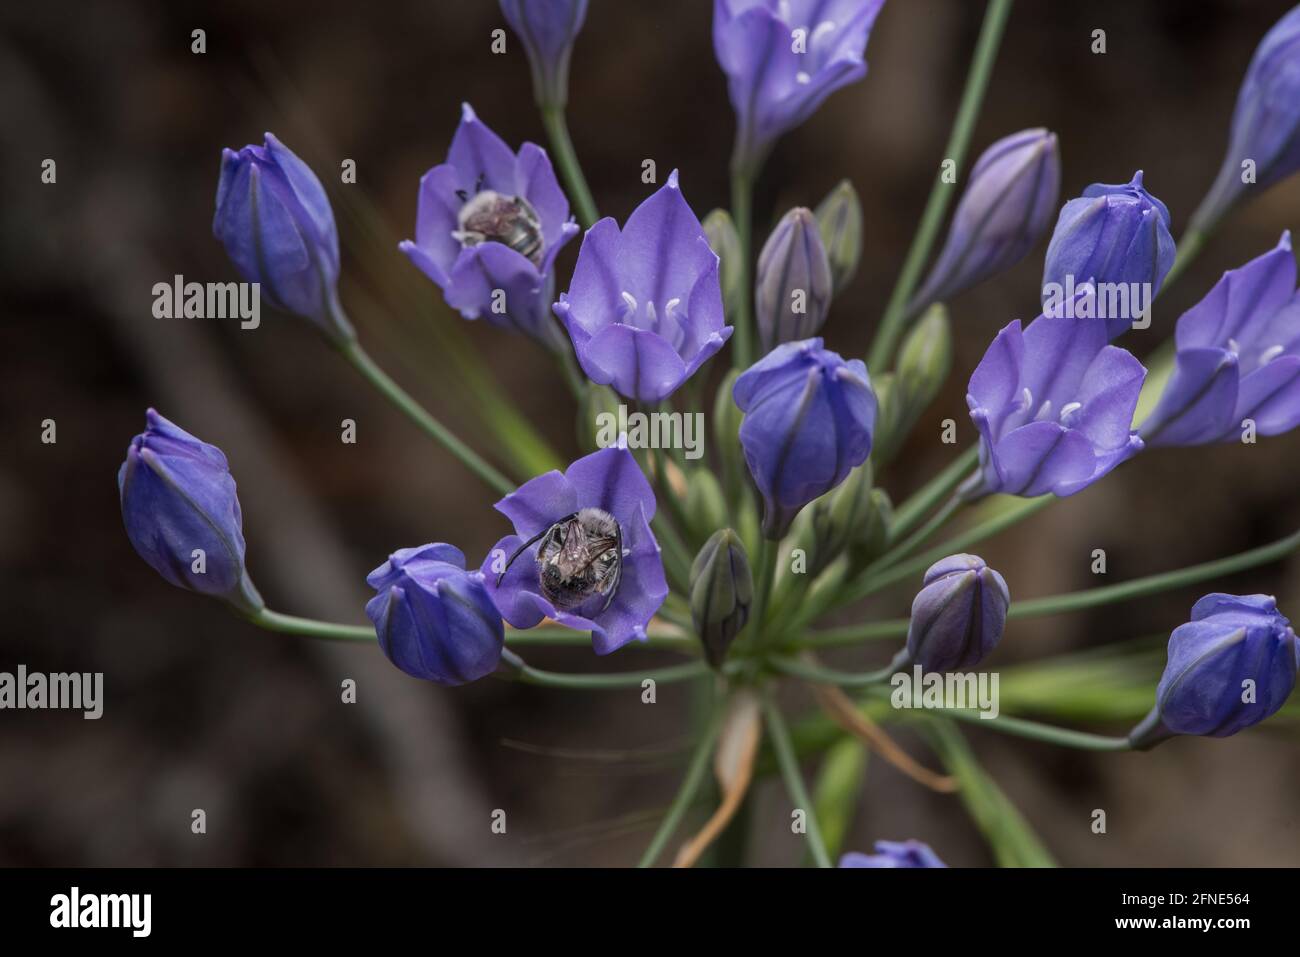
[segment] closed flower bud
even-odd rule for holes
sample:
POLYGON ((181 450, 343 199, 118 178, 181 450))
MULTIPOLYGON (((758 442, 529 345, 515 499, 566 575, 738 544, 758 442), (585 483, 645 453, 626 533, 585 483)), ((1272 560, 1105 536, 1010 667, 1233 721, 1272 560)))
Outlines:
POLYGON ((902 415, 903 405, 898 390, 897 378, 894 372, 885 372, 874 377, 872 384, 878 405, 873 441, 873 462, 877 468, 882 468, 893 460, 906 437, 906 430, 902 415))
POLYGON ((753 581, 745 549, 738 535, 732 529, 721 529, 711 536, 697 555, 692 566, 690 601, 693 625, 704 646, 706 658, 715 669, 721 666, 731 643, 747 622, 753 598, 753 581))
POLYGON ((816 208, 815 214, 822 242, 828 257, 832 279, 833 293, 838 294, 853 278, 861 260, 863 240, 863 217, 859 198, 851 183, 846 179, 836 186, 816 208))
POLYGON ((535 98, 542 107, 562 106, 566 103, 570 57, 573 44, 584 23, 589 0, 500 0, 501 11, 516 35, 524 45, 532 72, 535 98))
POLYGON ((755 310, 761 350, 766 353, 782 343, 806 339, 816 334, 826 319, 832 294, 832 280, 829 262, 815 218, 809 209, 798 207, 787 213, 772 232, 758 258, 755 286, 755 310))
POLYGON ((877 841, 875 847, 876 853, 872 855, 856 852, 845 853, 838 864, 842 868, 943 868, 947 867, 929 846, 920 841, 910 840, 902 842, 877 841))
POLYGON ((884 554, 888 545, 894 516, 893 506, 889 494, 882 488, 873 488, 869 493, 866 514, 856 528, 850 543, 849 554, 851 568, 857 570, 864 568, 872 561, 884 554))
POLYGON ((1173 735, 1230 736, 1269 717, 1283 705, 1295 686, 1300 655, 1300 643, 1287 618, 1281 615, 1273 598, 1265 595, 1237 596, 1213 592, 1199 600, 1191 611, 1191 621, 1174 630, 1168 643, 1168 662, 1156 690, 1156 705, 1148 716, 1129 736, 1134 748, 1145 749, 1173 735))
POLYGON ((242 517, 234 480, 221 450, 194 437, 151 409, 147 413, 147 430, 133 439, 117 476, 121 506, 127 536, 140 556, 170 584, 228 600, 246 612, 255 612, 265 605, 246 572, 242 517))
POLYGON ((744 466, 739 434, 744 416, 733 397, 735 383, 740 374, 740 370, 729 371, 720 384, 716 394, 711 422, 715 449, 719 459, 724 491, 729 502, 737 502, 744 491, 744 466))
POLYGON ((947 299, 1007 269, 1019 262, 1046 232, 1059 200, 1061 170, 1056 135, 1044 129, 1030 129, 1005 137, 986 149, 972 169, 967 187, 959 203, 944 246, 924 285, 910 307, 913 315, 929 304, 947 299))
POLYGON ((1284 16, 1263 38, 1251 61, 1241 87, 1232 119, 1228 148, 1216 180, 1191 220, 1190 231, 1207 233, 1221 217, 1244 198, 1289 176, 1300 169, 1300 7, 1296 7, 1284 16))
POLYGON ((366 604, 365 612, 374 624, 382 650, 394 665, 411 676, 450 686, 472 682, 495 671, 504 647, 504 622, 486 589, 481 572, 466 572, 464 555, 453 546, 439 543, 398 550, 366 577, 378 594, 366 604))
POLYGON ((1105 291, 1103 284, 1128 286, 1129 292, 1124 316, 1102 316, 1110 340, 1125 332, 1140 315, 1133 301, 1150 305, 1173 263, 1176 250, 1169 228, 1170 218, 1166 205, 1143 188, 1143 173, 1139 169, 1129 183, 1120 185, 1094 184, 1086 188, 1081 197, 1069 201, 1062 208, 1045 258, 1042 298, 1046 315, 1062 316, 1077 290, 1090 283, 1105 291))
POLYGON ((744 257, 738 232, 730 215, 726 210, 714 209, 703 219, 702 226, 710 247, 719 258, 719 273, 725 312, 729 318, 735 315, 742 291, 744 257))
POLYGON ((800 509, 843 482, 853 468, 865 461, 871 449, 876 406, 865 364, 860 360, 845 361, 838 354, 822 348, 822 339, 816 338, 780 345, 738 377, 732 393, 736 403, 746 414, 739 434, 748 468, 764 504, 762 533, 771 540, 781 539, 800 509))
POLYGON ((1002 635, 1010 602, 1009 592, 1004 578, 976 555, 956 554, 937 562, 927 570, 922 588, 913 601, 906 647, 894 660, 894 667, 900 669, 919 664, 925 672, 947 672, 972 667, 992 653, 1002 635))
POLYGON ((882 465, 892 459, 922 414, 936 398, 950 372, 952 363, 952 336, 946 306, 936 302, 914 326, 903 341, 895 369, 888 390, 888 397, 878 395, 882 406, 881 426, 878 430, 877 464, 882 465))
POLYGON ((308 166, 269 132, 263 146, 249 145, 237 151, 224 149, 212 231, 246 281, 259 284, 260 299, 277 309, 312 320, 334 339, 347 342, 355 336, 339 305, 336 288, 340 269, 338 239, 332 210, 321 183, 308 166))
POLYGON ((726 524, 728 515, 727 502, 718 479, 708 469, 696 469, 689 477, 685 502, 685 515, 688 526, 693 533, 700 538, 705 537, 726 524))
POLYGON ((810 510, 808 533, 811 557, 807 574, 816 575, 858 540, 858 535, 871 521, 873 474, 869 461, 854 469, 839 486, 816 501, 810 510))

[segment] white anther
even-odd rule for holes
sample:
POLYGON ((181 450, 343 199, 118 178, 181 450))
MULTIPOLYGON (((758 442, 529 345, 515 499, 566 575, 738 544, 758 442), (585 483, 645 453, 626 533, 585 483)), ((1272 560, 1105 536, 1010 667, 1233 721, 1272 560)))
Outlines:
POLYGON ((624 319, 630 319, 635 316, 638 308, 638 304, 635 298, 627 291, 622 291, 621 296, 625 304, 624 311, 624 319))
POLYGON ((1261 366, 1282 355, 1285 351, 1285 346, 1281 344, 1277 344, 1268 348, 1261 353, 1259 361, 1261 366))
POLYGON ((1022 412, 1028 411, 1032 407, 1033 401, 1032 394, 1028 388, 1023 387, 1019 406, 1017 411, 1022 412))
POLYGON ((1075 412, 1082 408, 1082 403, 1077 401, 1065 404, 1062 408, 1059 417, 1059 421, 1064 425, 1068 425, 1070 420, 1075 412))

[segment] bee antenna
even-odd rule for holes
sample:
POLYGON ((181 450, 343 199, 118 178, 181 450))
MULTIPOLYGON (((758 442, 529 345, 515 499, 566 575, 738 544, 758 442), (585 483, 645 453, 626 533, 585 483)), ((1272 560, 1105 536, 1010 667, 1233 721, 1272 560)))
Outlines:
POLYGON ((468 196, 467 192, 463 189, 455 189, 455 194, 458 198, 463 203, 468 201, 468 196))

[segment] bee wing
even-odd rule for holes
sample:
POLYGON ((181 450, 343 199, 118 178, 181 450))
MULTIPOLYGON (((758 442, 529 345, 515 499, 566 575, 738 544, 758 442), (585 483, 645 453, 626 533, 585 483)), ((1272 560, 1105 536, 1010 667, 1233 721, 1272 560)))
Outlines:
POLYGON ((607 610, 611 604, 617 592, 620 583, 623 564, 623 556, 621 527, 617 527, 615 535, 611 543, 616 549, 616 556, 608 590, 608 596, 601 610, 607 610))

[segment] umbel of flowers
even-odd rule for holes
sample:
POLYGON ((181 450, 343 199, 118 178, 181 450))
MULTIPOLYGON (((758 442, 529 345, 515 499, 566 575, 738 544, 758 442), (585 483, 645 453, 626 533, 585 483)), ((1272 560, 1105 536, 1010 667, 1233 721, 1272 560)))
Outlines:
MULTIPOLYGON (((781 681, 808 682, 837 736, 820 755, 817 807, 847 817, 860 793, 849 768, 860 738, 920 784, 948 791, 955 785, 894 746, 876 721, 890 719, 888 685, 899 674, 971 671, 1016 639, 1014 619, 1194 586, 1295 553, 1300 532, 1242 554, 1108 588, 1026 601, 970 547, 1060 498, 1073 495, 1165 448, 1230 442, 1243 430, 1274 437, 1300 426, 1300 298, 1290 237, 1224 275, 1178 322, 1170 353, 1150 375, 1128 344, 1154 334, 1145 314, 1103 315, 1097 303, 1107 285, 1139 283, 1153 296, 1174 281, 1228 211, 1300 168, 1300 7, 1266 35, 1245 74, 1222 172, 1178 247, 1172 233, 1177 220, 1141 171, 1121 185, 1094 184, 1058 209, 1062 157, 1056 137, 1043 127, 1010 133, 989 145, 967 174, 942 247, 922 229, 878 325, 868 362, 833 351, 834 337, 862 317, 837 315, 835 299, 857 272, 863 249, 862 207, 847 181, 818 204, 774 211, 765 243, 755 244, 751 190, 769 154, 829 97, 867 74, 865 51, 884 0, 715 0, 713 41, 737 117, 731 207, 699 217, 675 171, 623 221, 599 217, 565 125, 571 75, 581 75, 586 0, 502 1, 502 12, 528 59, 549 145, 508 146, 466 105, 445 156, 419 180, 412 239, 400 249, 458 315, 540 343, 574 391, 588 451, 541 475, 505 475, 473 446, 449 431, 367 355, 341 305, 338 231, 326 192, 308 165, 276 137, 222 155, 213 229, 236 269, 280 311, 309 321, 411 420, 500 496, 501 538, 482 556, 441 541, 394 550, 369 573, 368 625, 323 622, 272 611, 251 581, 231 460, 238 466, 238 436, 231 457, 151 409, 117 476, 126 535, 140 556, 170 584, 221 599, 255 625, 293 634, 370 642, 411 678, 449 687, 492 677, 562 689, 642 689, 646 682, 697 681, 711 702, 685 782, 640 862, 657 862, 697 795, 710 757, 718 753, 722 803, 706 827, 678 850, 677 863, 693 863, 742 802, 762 741, 806 820, 811 860, 825 867, 839 854, 844 828, 823 828, 812 810, 797 746, 772 689, 781 681), (969 316, 988 330, 987 352, 964 376, 973 444, 947 468, 904 500, 890 494, 889 467, 953 367, 947 311, 967 291, 1038 251, 1045 287, 1071 290, 1032 319, 969 316), (627 434, 591 452, 599 414, 628 401, 641 411, 712 411, 709 456, 629 443, 627 434), (642 646, 628 670, 574 674, 534 668, 516 650, 538 635, 556 643, 589 643, 598 656, 642 646), (820 659, 871 637, 899 640, 894 658, 874 671, 838 670, 820 659), (898 585, 914 594, 908 620, 853 620, 858 600, 898 585), (586 228, 571 275, 558 269, 558 254, 580 231, 569 202, 586 228), (1257 159, 1259 177, 1244 186, 1234 175, 1244 155, 1257 159), (937 541, 958 513, 970 517, 964 532, 937 541), (847 611, 851 624, 828 630, 821 623, 847 611), (1157 392, 1134 423, 1145 384, 1157 392)), ((1000 715, 976 722, 994 730, 1097 751, 1144 750, 1174 736, 1231 737, 1282 710, 1295 685, 1300 641, 1273 596, 1212 593, 1192 604, 1186 623, 1171 623, 1166 669, 1131 732, 1112 736, 1000 715)), ((970 129, 1006 20, 1007 0, 991 0, 958 127, 970 129)), ((879 840, 874 854, 844 852, 842 867, 944 867, 925 842, 879 840)), ((962 710, 919 715, 941 761, 958 770, 972 761, 950 717, 972 717, 962 710)), ((1006 863, 1041 863, 1051 857, 1032 834, 1008 848, 990 831, 994 853, 1006 863)), ((1024 309, 1039 312, 1040 290, 1018 290, 1024 309)), ((943 214, 950 187, 941 184, 931 207, 943 214)), ((1122 662, 1128 644, 1105 650, 1122 662)))

